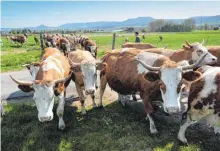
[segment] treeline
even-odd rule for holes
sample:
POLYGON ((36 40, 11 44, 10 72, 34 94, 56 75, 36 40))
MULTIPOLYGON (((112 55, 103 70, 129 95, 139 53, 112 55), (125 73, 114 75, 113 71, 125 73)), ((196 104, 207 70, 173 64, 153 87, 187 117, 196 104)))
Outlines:
POLYGON ((83 33, 91 33, 100 32, 104 32, 106 31, 102 29, 86 30, 63 30, 59 29, 49 30, 38 30, 22 29, 13 29, 10 31, 6 33, 13 34, 26 34, 24 33, 31 34, 47 33, 53 34, 56 33, 64 34, 68 34, 83 33))
POLYGON ((195 20, 191 19, 187 19, 185 20, 181 23, 180 24, 169 21, 166 21, 162 19, 157 19, 159 20, 156 20, 152 22, 150 22, 148 27, 149 31, 154 32, 189 32, 193 30, 194 29, 196 29, 196 24, 195 20))

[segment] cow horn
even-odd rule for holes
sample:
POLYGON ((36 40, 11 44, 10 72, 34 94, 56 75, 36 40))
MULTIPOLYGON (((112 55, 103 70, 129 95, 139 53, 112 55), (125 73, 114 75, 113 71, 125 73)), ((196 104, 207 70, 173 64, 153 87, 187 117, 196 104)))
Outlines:
POLYGON ((148 65, 142 61, 140 60, 136 57, 135 56, 135 60, 139 62, 147 69, 151 71, 159 71, 160 69, 160 67, 153 67, 149 65, 148 65))
POLYGON ((204 38, 202 42, 200 45, 203 45, 204 43, 204 38))
POLYGON ((26 64, 22 65, 22 67, 26 67, 32 65, 36 66, 40 66, 40 63, 38 62, 33 62, 30 64, 26 64))
POLYGON ((190 45, 189 43, 186 39, 185 43, 190 47, 192 47, 191 43, 190 45))
POLYGON ((70 76, 71 78, 72 73, 72 71, 67 77, 57 80, 54 81, 55 84, 66 82, 68 79, 69 81, 70 76))
POLYGON ((23 81, 14 79, 10 74, 11 79, 16 83, 20 85, 32 86, 33 84, 33 82, 27 81, 23 81))
POLYGON ((20 66, 24 67, 27 67, 31 65, 32 64, 25 64, 20 66))
POLYGON ((71 66, 75 66, 80 65, 80 63, 76 63, 72 61, 69 57, 69 56, 68 54, 68 59, 71 65, 71 66))
POLYGON ((199 66, 200 64, 204 59, 208 53, 205 54, 201 57, 200 58, 198 61, 191 65, 184 66, 183 65, 182 70, 186 70, 193 69, 199 66))

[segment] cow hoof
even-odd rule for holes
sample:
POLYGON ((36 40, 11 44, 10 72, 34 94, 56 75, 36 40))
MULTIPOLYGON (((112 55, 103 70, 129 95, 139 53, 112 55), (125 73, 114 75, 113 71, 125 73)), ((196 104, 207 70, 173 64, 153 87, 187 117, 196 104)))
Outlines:
POLYGON ((103 105, 100 105, 96 108, 99 109, 103 109, 103 105))
POLYGON ((166 112, 163 114, 166 116, 170 116, 172 115, 166 112))
POLYGON ((180 140, 178 140, 179 147, 180 146, 188 146, 188 143, 186 142, 184 142, 180 140))
POLYGON ((61 125, 59 125, 59 129, 62 130, 66 129, 65 128, 65 124, 61 125))
POLYGON ((95 104, 94 103, 93 108, 97 108, 97 105, 95 104))
POLYGON ((151 134, 154 135, 158 135, 159 134, 157 130, 155 131, 151 131, 151 134))
POLYGON ((187 139, 186 138, 182 138, 178 137, 178 139, 182 145, 188 145, 187 139))
POLYGON ((156 139, 160 138, 160 134, 157 132, 153 133, 150 134, 151 137, 156 139))
POLYGON ((86 120, 90 119, 89 118, 87 114, 85 115, 83 115, 83 119, 86 120))

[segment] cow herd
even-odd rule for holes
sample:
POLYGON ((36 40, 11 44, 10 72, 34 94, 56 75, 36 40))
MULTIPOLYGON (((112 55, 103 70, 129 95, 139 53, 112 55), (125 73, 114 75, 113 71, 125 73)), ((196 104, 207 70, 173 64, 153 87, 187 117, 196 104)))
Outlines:
POLYGON ((124 43, 121 50, 114 50, 105 54, 100 60, 96 60, 97 54, 97 47, 95 43, 87 37, 71 35, 70 36, 48 35, 43 35, 45 43, 48 47, 43 51, 39 62, 25 65, 29 70, 32 77, 32 81, 22 81, 11 77, 13 81, 17 83, 19 88, 25 92, 34 91, 34 97, 38 112, 38 119, 42 122, 53 120, 53 114, 52 110, 54 105, 54 99, 56 96, 59 100, 57 110, 57 114, 59 118, 58 129, 65 129, 65 123, 63 119, 65 99, 65 90, 71 80, 75 82, 76 89, 79 96, 82 107, 81 112, 84 116, 86 114, 85 101, 85 95, 90 95, 93 101, 93 107, 96 107, 95 96, 97 88, 99 87, 99 102, 98 107, 102 108, 103 95, 107 84, 115 91, 119 94, 119 99, 126 95, 139 95, 143 102, 146 116, 150 123, 150 132, 154 134, 158 133, 152 114, 156 112, 155 101, 160 100, 163 107, 164 112, 170 114, 174 114, 181 111, 181 106, 180 101, 182 92, 188 92, 188 108, 183 114, 180 129, 178 135, 178 139, 186 144, 185 132, 187 127, 201 119, 205 118, 210 125, 214 128, 215 133, 220 133, 220 53, 220 46, 203 47, 203 43, 187 43, 179 50, 174 51, 162 48, 157 48, 150 44, 146 44, 124 43), (97 70, 100 70, 100 85, 97 81, 97 70), (76 44, 81 45, 84 49, 75 48, 76 44))

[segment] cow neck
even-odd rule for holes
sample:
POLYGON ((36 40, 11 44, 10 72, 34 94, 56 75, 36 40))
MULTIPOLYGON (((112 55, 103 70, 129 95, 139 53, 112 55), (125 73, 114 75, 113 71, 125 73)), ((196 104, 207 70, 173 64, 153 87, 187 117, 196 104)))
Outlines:
POLYGON ((184 60, 191 60, 192 58, 192 52, 190 51, 185 50, 181 49, 180 50, 176 50, 172 56, 170 57, 171 59, 172 60, 176 62, 178 62, 184 60))

